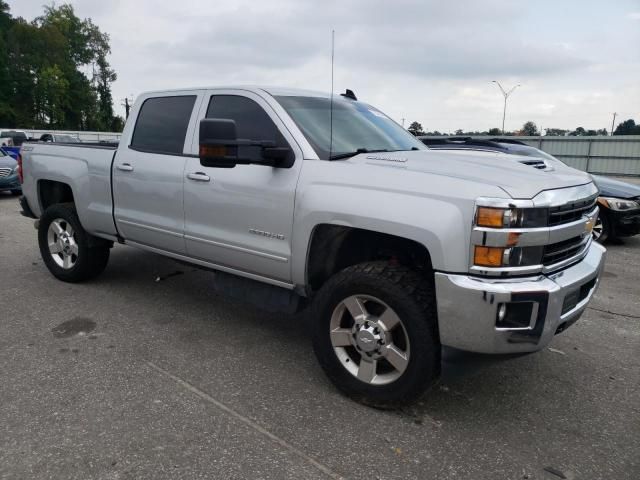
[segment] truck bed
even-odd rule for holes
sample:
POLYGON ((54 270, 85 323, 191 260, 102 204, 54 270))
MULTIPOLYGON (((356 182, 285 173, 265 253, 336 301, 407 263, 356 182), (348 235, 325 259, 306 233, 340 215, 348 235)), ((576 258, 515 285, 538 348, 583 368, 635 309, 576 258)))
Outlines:
POLYGON ((102 236, 116 236, 116 230, 113 220, 113 205, 111 185, 111 170, 118 142, 66 143, 47 143, 25 142, 22 149, 23 173, 24 177, 23 190, 24 194, 29 200, 29 205, 34 214, 39 217, 42 213, 43 205, 46 201, 44 193, 49 182, 61 182, 71 187, 79 217, 86 229, 102 236))

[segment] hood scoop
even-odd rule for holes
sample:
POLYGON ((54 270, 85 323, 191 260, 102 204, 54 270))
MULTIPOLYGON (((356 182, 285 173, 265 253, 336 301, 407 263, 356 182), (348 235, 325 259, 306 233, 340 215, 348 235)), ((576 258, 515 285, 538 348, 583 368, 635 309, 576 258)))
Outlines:
POLYGON ((553 171, 554 168, 542 159, 538 158, 526 158, 528 159, 519 160, 519 162, 525 165, 530 166, 539 170, 548 171, 553 171))

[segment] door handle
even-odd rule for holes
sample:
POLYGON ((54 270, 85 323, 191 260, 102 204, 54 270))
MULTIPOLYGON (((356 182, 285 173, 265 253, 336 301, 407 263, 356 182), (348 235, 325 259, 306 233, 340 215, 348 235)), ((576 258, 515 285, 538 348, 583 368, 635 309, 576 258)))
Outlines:
POLYGON ((210 181, 210 177, 204 173, 202 172, 195 172, 187 174, 187 178, 196 181, 208 182, 210 181))
POLYGON ((134 170, 133 166, 132 166, 128 163, 121 163, 123 164, 118 164, 116 168, 122 171, 125 171, 130 172, 134 170))

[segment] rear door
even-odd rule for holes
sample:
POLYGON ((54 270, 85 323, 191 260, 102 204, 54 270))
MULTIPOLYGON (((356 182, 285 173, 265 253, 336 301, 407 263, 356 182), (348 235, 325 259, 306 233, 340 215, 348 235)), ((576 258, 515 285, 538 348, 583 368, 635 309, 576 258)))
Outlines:
POLYGON ((293 149, 295 161, 291 168, 277 168, 260 165, 238 165, 233 168, 219 168, 203 167, 197 157, 198 137, 196 129, 191 150, 195 157, 187 160, 185 180, 185 242, 188 255, 246 274, 283 282, 289 282, 291 278, 291 238, 295 191, 302 162, 302 151, 279 117, 273 105, 255 93, 242 90, 209 91, 204 99, 199 117, 233 119, 236 123, 238 138, 260 141, 273 141, 278 146, 287 146, 293 149))
POLYGON ((185 151, 186 138, 191 139, 202 91, 172 92, 171 96, 150 96, 138 100, 139 105, 134 130, 124 135, 126 144, 119 147, 113 166, 113 177, 114 213, 118 231, 127 241, 181 254, 185 252, 184 237, 184 220, 183 177, 186 160, 185 151))

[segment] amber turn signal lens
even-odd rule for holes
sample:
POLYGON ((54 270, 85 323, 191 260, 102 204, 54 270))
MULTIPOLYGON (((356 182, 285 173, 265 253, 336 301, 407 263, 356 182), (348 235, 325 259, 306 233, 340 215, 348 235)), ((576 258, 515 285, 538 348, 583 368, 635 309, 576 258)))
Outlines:
POLYGON ((504 216, 505 210, 501 209, 484 207, 479 207, 477 211, 476 223, 478 226, 499 228, 503 227, 504 223, 504 216))
POLYGON ((200 157, 222 157, 226 156, 226 147, 222 145, 210 146, 212 145, 199 145, 199 153, 200 157))
POLYGON ((479 266, 494 267, 501 267, 503 264, 503 260, 504 248, 497 247, 493 247, 475 246, 474 253, 474 264, 479 266))

